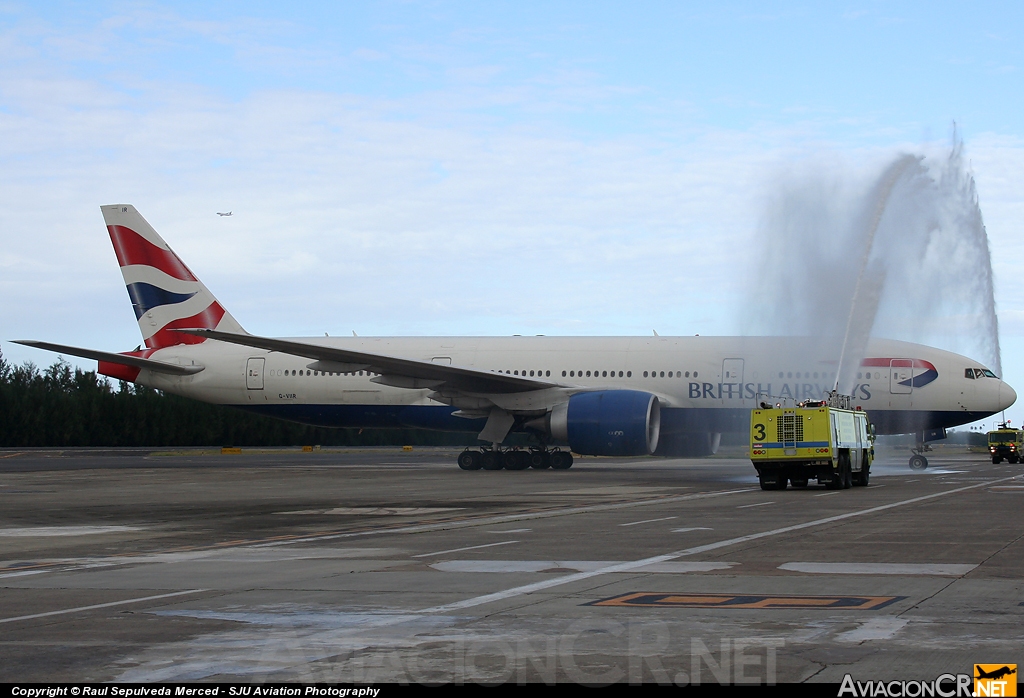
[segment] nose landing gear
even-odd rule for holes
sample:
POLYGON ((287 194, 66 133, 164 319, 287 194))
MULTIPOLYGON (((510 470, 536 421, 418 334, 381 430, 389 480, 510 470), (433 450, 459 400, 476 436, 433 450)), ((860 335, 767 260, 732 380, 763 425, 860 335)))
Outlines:
POLYGON ((923 454, 931 449, 924 440, 924 432, 917 432, 915 439, 915 446, 912 450, 913 454, 909 460, 909 467, 913 470, 925 470, 928 466, 928 460, 923 454))

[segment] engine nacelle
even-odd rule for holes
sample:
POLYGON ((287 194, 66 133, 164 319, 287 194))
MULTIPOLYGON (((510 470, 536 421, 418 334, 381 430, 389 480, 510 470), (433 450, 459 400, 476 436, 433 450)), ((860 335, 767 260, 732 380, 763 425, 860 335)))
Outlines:
POLYGON ((660 404, 654 395, 645 392, 625 390, 608 390, 575 394, 569 401, 555 407, 548 417, 548 427, 553 437, 568 444, 574 452, 587 455, 620 456, 649 455, 657 449, 661 425, 660 404))

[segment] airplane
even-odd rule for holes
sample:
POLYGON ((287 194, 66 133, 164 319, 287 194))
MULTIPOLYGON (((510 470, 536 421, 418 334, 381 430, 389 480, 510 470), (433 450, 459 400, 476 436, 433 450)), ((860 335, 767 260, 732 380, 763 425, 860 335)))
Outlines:
MULTIPOLYGON (((722 432, 748 431, 750 410, 767 396, 773 402, 818 399, 837 383, 837 352, 821 339, 802 337, 506 337, 358 337, 272 338, 247 333, 132 205, 100 206, 146 348, 117 353, 24 339, 20 344, 98 361, 99 374, 203 401, 231 406, 304 424, 333 427, 416 428, 476 433, 483 446, 460 453, 457 464, 464 469, 569 468, 575 454, 614 456, 705 456, 717 450, 722 432), (502 447, 510 433, 528 433, 536 444, 530 449, 502 447)), ((916 433, 918 446, 911 467, 928 466, 920 451, 926 440, 943 437, 946 428, 980 420, 1012 405, 1016 392, 980 363, 955 353, 896 340, 869 339, 860 364, 848 369, 855 406, 868 411, 878 434, 916 433)))
POLYGON ((974 678, 981 679, 1000 679, 1006 676, 1011 675, 1016 673, 1016 668, 1011 669, 1009 666, 1004 666, 990 672, 986 672, 976 665, 978 675, 974 678))
POLYGON ((223 217, 229 217, 233 215, 233 212, 229 211, 230 212, 217 212, 217 215, 223 217))

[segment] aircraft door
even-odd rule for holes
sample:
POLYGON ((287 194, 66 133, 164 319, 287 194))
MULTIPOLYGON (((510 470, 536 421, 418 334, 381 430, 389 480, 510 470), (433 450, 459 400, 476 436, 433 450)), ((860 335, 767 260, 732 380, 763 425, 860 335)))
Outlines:
POLYGON ((246 381, 247 389, 252 390, 264 390, 264 374, 265 358, 249 358, 247 362, 246 371, 246 381))
POLYGON ((723 359, 721 397, 723 402, 743 400, 744 359, 729 358, 731 359, 723 359))
POLYGON ((911 394, 913 387, 913 359, 891 359, 890 364, 889 376, 890 394, 911 394))

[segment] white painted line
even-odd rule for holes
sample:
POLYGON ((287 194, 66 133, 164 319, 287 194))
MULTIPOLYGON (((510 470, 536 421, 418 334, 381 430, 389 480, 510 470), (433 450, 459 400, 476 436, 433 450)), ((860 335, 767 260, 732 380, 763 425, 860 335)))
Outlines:
POLYGON ((91 526, 85 525, 81 526, 28 527, 14 528, 0 528, 0 537, 56 537, 90 535, 141 531, 143 527, 131 526, 91 526))
POLYGON ((126 600, 53 611, 10 618, 0 619, 0 624, 19 621, 66 614, 130 604, 138 603, 204 592, 207 589, 195 589, 193 590, 183 591, 126 600))
POLYGON ((726 547, 867 515, 995 484, 1014 479, 1006 478, 962 487, 856 511, 720 541, 643 559, 611 565, 601 569, 562 576, 442 605, 422 609, 420 613, 428 614, 447 613, 500 601, 608 574, 631 571, 654 564, 672 561, 682 557, 696 555, 726 547))
POLYGON ((11 573, 5 574, 0 574, 0 579, 10 578, 17 577, 26 576, 45 573, 53 570, 46 569, 41 570, 31 570, 11 573))
POLYGON ((514 540, 510 541, 506 541, 460 548, 435 552, 421 554, 412 556, 414 558, 419 558, 433 556, 478 549, 518 543, 519 541, 514 540))
POLYGON ((462 520, 442 522, 337 534, 305 536, 288 540, 254 544, 246 547, 273 547, 328 540, 376 535, 416 533, 431 531, 450 530, 505 523, 549 518, 587 513, 610 511, 641 506, 672 504, 681 502, 715 498, 722 496, 757 491, 752 488, 740 489, 682 495, 656 499, 572 507, 537 512, 502 515, 462 520))
POLYGON ((748 505, 744 505, 736 507, 738 509, 757 507, 761 506, 770 505, 776 503, 773 501, 769 501, 767 502, 762 502, 748 505))
POLYGON ((940 576, 962 576, 974 570, 978 565, 974 564, 930 563, 832 563, 810 562, 790 562, 779 566, 778 569, 790 571, 819 574, 867 575, 940 576))
POLYGON ((829 492, 818 494, 812 495, 816 497, 829 496, 834 495, 840 493, 837 491, 832 491, 834 492, 829 492))
POLYGON ((488 533, 505 534, 526 532, 530 532, 533 530, 529 528, 519 528, 521 529, 499 530, 487 531, 488 533))
MULTIPOLYGON (((533 573, 558 571, 579 572, 604 568, 617 563, 609 561, 582 561, 506 560, 453 560, 430 564, 430 567, 439 571, 465 573, 533 573)), ((634 572, 662 574, 683 574, 723 570, 727 570, 739 564, 734 562, 721 562, 678 561, 656 564, 635 570, 634 572)))
POLYGON ((672 529, 670 532, 681 533, 693 531, 708 530, 713 530, 712 528, 704 527, 687 527, 683 528, 672 529))
POLYGON ((672 520, 678 517, 675 516, 665 517, 656 519, 646 520, 627 523, 619 524, 620 527, 625 527, 643 524, 648 523, 672 520))

